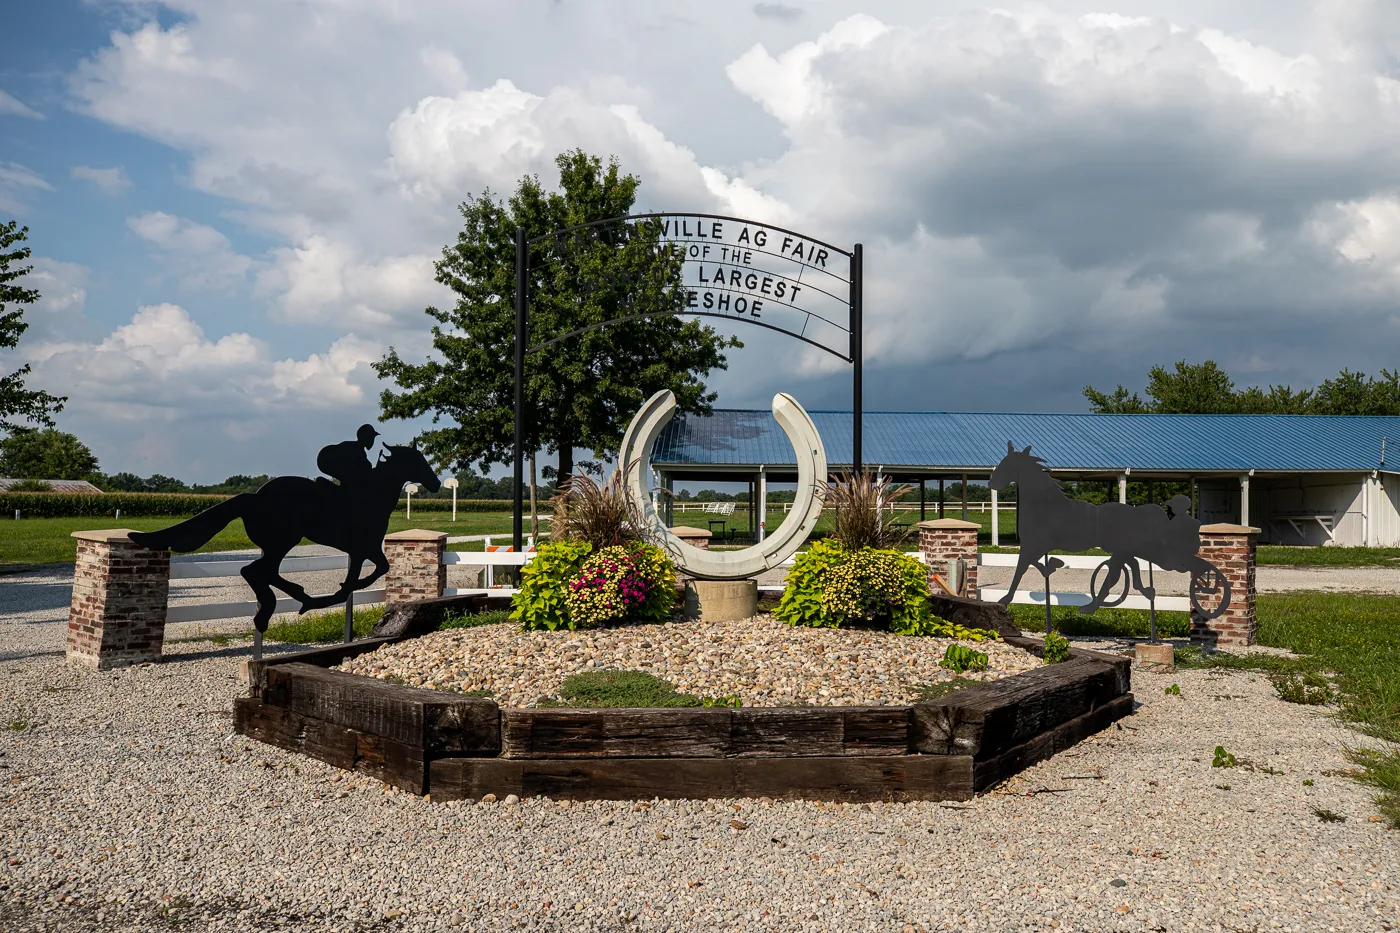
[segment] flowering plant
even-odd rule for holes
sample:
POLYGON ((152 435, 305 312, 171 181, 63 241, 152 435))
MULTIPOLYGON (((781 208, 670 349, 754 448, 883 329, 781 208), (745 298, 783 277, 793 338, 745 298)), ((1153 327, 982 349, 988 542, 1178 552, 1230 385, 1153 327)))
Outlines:
POLYGON ((661 549, 649 544, 637 544, 603 548, 590 556, 569 583, 565 595, 565 605, 570 628, 592 628, 626 620, 660 621, 668 615, 675 602, 675 574, 673 565, 661 549))

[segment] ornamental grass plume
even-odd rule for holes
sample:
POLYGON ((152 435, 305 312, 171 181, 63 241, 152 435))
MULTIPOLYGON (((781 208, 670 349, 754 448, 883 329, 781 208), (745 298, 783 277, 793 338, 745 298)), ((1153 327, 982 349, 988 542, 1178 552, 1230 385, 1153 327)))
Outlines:
POLYGON ((859 474, 843 473, 838 481, 824 484, 824 502, 835 510, 833 536, 847 551, 854 552, 864 548, 884 549, 897 548, 909 534, 911 527, 895 525, 893 503, 914 488, 911 484, 894 485, 887 476, 863 472, 859 474))
POLYGON ((644 541, 649 537, 642 516, 628 495, 625 484, 625 466, 619 465, 605 482, 601 483, 582 473, 575 474, 564 484, 553 500, 554 510, 551 526, 551 540, 570 540, 587 542, 597 551, 610 547, 628 545, 644 541))

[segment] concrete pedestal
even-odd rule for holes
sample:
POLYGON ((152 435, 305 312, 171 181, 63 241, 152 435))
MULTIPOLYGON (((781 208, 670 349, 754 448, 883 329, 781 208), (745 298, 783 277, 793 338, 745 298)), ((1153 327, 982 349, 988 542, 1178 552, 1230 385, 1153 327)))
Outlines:
POLYGON ((751 618, 757 613, 757 580, 750 579, 733 581, 688 580, 684 581, 684 609, 686 617, 708 622, 738 621, 751 618))
POLYGON ((1169 644, 1160 644, 1140 643, 1135 647, 1136 657, 1136 667, 1141 670, 1162 673, 1169 673, 1174 671, 1174 647, 1169 644))

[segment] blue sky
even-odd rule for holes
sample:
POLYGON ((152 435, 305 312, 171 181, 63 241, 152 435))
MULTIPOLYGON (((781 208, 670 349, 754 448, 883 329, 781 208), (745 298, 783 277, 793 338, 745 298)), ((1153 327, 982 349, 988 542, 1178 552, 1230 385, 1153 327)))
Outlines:
MULTIPOLYGON (((307 472, 316 447, 375 417, 378 386, 368 364, 392 345, 413 356, 426 353, 425 305, 444 300, 430 264, 457 229, 456 203, 485 187, 507 191, 527 171, 552 181, 552 156, 574 146, 617 157, 643 180, 642 207, 743 215, 866 246, 868 408, 1083 411, 1083 384, 1140 386, 1150 364, 1213 357, 1241 382, 1312 384, 1345 366, 1372 372, 1395 363, 1400 249, 1400 6, 1368 0, 1202 2, 1075 0, 994 9, 950 2, 669 3, 451 2, 62 2, 19 4, 0 39, 0 217, 29 225, 41 300, 19 351, 0 357, 0 368, 31 362, 33 384, 71 397, 59 423, 92 445, 105 468, 213 481, 236 472, 307 472)), ((746 330, 747 345, 712 382, 724 407, 762 407, 780 389, 815 409, 847 406, 850 370, 780 337, 746 330)), ((416 429, 400 423, 385 432, 400 441, 416 429)))

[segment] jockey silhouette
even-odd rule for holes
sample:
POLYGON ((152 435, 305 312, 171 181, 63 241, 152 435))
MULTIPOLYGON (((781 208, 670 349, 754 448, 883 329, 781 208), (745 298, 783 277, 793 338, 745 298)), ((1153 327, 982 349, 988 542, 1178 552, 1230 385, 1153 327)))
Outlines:
MULTIPOLYGON (((347 493, 358 493, 371 476, 372 466, 365 452, 372 448, 378 433, 370 424, 364 424, 357 430, 357 439, 323 447, 318 454, 316 463, 320 471, 338 480, 347 493)), ((319 482, 329 482, 323 478, 319 478, 319 482)))

